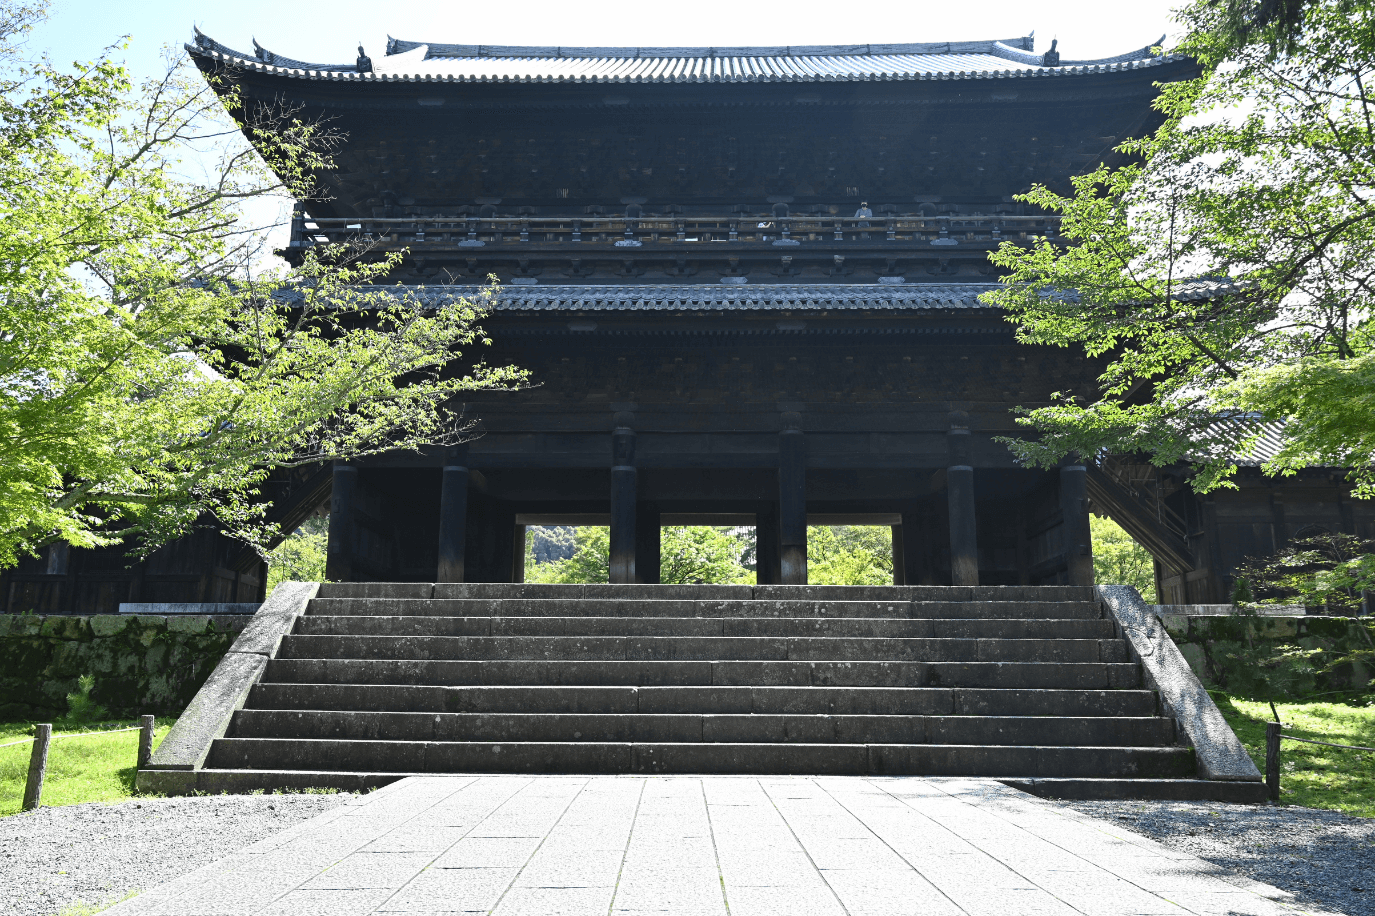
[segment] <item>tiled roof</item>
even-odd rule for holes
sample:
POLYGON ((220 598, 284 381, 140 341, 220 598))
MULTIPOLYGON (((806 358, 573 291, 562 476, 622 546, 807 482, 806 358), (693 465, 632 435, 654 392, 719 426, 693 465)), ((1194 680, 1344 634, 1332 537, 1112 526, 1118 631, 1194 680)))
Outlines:
MULTIPOLYGON (((976 309, 989 308, 977 299, 980 294, 995 288, 997 284, 928 285, 924 284, 774 285, 737 285, 703 284, 676 286, 641 285, 635 286, 503 286, 490 308, 496 311, 817 311, 976 309)), ((439 304, 459 298, 476 298, 481 292, 481 286, 409 286, 404 288, 423 302, 439 304)))
POLYGON ((1241 467, 1258 467, 1275 458, 1284 446, 1283 433, 1284 423, 1276 421, 1267 421, 1252 415, 1216 417, 1207 424, 1207 433, 1210 439, 1215 437, 1221 447, 1222 456, 1241 467))
POLYGON ((186 46, 193 53, 243 68, 307 79, 400 82, 595 82, 618 83, 700 82, 798 82, 999 78, 1084 74, 1152 67, 1181 57, 1152 57, 1149 46, 1115 57, 1093 60, 1066 60, 1053 67, 1044 66, 1042 55, 1031 52, 1032 38, 954 43, 788 47, 626 48, 528 47, 430 44, 390 39, 386 56, 373 59, 374 72, 359 73, 354 64, 314 64, 277 55, 256 45, 252 56, 221 45, 197 30, 195 44, 186 46))

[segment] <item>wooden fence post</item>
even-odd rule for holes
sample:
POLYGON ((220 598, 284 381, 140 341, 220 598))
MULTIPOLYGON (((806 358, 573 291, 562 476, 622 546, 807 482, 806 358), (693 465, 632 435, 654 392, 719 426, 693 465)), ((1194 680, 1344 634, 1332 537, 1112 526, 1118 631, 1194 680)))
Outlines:
POLYGON ((137 769, 142 770, 146 768, 151 757, 155 724, 155 717, 151 715, 142 715, 140 719, 140 731, 137 758, 137 769))
POLYGON ((1272 801, 1278 801, 1280 794, 1280 745, 1282 724, 1278 722, 1271 722, 1266 724, 1266 780, 1268 797, 1272 801))
POLYGON ((40 805, 52 730, 52 724, 40 724, 35 726, 35 734, 22 807, 26 811, 35 809, 40 805))

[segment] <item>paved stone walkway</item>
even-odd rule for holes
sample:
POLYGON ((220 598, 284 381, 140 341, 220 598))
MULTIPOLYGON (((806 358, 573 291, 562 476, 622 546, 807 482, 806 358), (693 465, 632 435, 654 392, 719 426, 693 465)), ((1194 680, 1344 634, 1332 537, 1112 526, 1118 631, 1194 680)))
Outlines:
POLYGON ((1289 895, 1155 843, 1117 826, 1044 803, 990 780, 838 777, 667 777, 478 776, 409 778, 264 840, 220 862, 108 910, 108 916, 199 916, 495 913, 499 916, 555 916, 559 914, 670 914, 674 916, 957 916, 1223 914, 1295 914, 1289 895))

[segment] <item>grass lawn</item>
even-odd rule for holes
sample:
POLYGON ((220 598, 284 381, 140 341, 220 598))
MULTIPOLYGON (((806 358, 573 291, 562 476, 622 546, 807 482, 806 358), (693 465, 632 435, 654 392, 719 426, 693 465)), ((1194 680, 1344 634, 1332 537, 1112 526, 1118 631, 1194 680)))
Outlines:
MULTIPOLYGON (((1355 816, 1375 817, 1375 753, 1332 748, 1285 740, 1281 744, 1281 803, 1338 810, 1355 816)), ((1340 744, 1375 747, 1375 696, 1351 697, 1345 702, 1279 702, 1275 704, 1287 734, 1340 744)), ((1263 774, 1265 767, 1265 723, 1273 720, 1268 702, 1251 701, 1213 693, 1214 700, 1263 774)))
MULTIPOLYGON (((139 731, 126 731, 76 738, 58 739, 60 734, 76 734, 136 724, 129 721, 79 722, 57 719, 52 722, 54 734, 50 747, 42 800, 43 806, 62 806, 94 801, 114 802, 129 799, 133 794, 139 731)), ((0 749, 0 817, 20 812, 32 746, 30 742, 0 749)), ((32 736, 33 722, 0 722, 0 745, 32 736)), ((160 742, 175 720, 159 718, 156 723, 154 747, 160 742)))

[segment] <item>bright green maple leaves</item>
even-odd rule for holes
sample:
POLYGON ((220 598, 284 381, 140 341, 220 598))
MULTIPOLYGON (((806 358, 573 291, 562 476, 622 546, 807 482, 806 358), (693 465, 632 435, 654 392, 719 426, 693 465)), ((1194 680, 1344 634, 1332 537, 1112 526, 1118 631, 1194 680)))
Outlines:
POLYGON ((1026 247, 1007 242, 991 258, 1009 271, 1006 286, 986 298, 1008 309, 1025 343, 1081 347, 1106 362, 1096 399, 1065 398, 1026 412, 1022 420, 1037 434, 1009 445, 1026 462, 1049 467, 1068 453, 1143 452, 1161 466, 1184 460, 1196 466, 1196 489, 1224 486, 1236 462, 1266 436, 1279 436, 1279 449, 1265 467, 1281 474, 1318 463, 1353 468, 1362 495, 1375 495, 1375 372, 1371 371, 1375 266, 1375 101, 1367 91, 1375 74, 1375 11, 1370 3, 1322 0, 1304 5, 1299 32, 1287 22, 1243 33, 1235 28, 1238 4, 1195 3, 1178 14, 1191 31, 1180 49, 1205 65, 1202 79, 1164 86, 1158 104, 1167 122, 1154 136, 1123 144, 1136 163, 1117 170, 1102 168, 1076 179, 1068 197, 1037 186, 1022 200, 1063 215, 1064 248, 1041 239, 1026 247))

